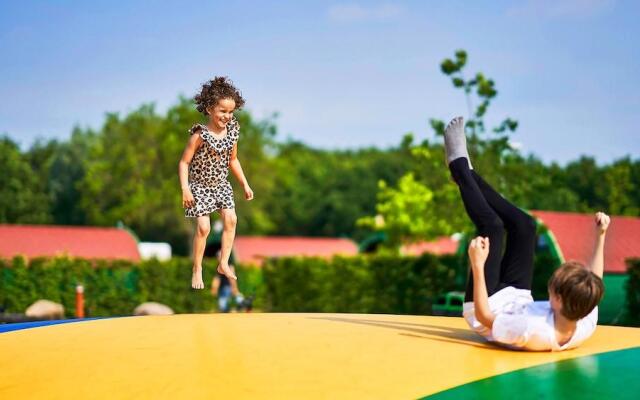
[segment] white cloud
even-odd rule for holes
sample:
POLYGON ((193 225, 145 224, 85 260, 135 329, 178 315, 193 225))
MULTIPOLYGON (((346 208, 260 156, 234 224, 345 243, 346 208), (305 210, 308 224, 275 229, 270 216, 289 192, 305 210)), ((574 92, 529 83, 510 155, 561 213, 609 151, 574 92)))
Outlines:
POLYGON ((516 141, 511 141, 510 139, 509 143, 510 147, 516 150, 518 150, 522 151, 524 148, 524 146, 522 142, 516 141))
POLYGON ((525 0, 522 4, 514 5, 507 10, 507 15, 514 17, 538 17, 551 19, 560 18, 581 18, 592 17, 610 9, 615 5, 616 0, 525 0))
POLYGON ((356 4, 344 4, 331 6, 328 11, 328 18, 333 21, 342 22, 375 21, 388 20, 397 18, 401 16, 405 13, 405 9, 400 6, 392 4, 382 4, 375 6, 363 6, 356 4))

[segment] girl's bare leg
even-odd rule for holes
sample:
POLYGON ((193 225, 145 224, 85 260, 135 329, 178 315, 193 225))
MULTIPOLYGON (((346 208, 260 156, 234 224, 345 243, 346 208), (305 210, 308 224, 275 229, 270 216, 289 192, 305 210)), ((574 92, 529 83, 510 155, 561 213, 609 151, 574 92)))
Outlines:
POLYGON ((221 209, 220 213, 223 223, 223 230, 221 242, 221 250, 220 261, 217 270, 220 273, 225 275, 231 279, 237 280, 237 278, 233 271, 229 267, 229 260, 232 249, 235 236, 237 221, 237 217, 234 209, 221 209))
POLYGON ((210 231, 210 219, 209 214, 205 216, 197 217, 197 224, 193 246, 193 257, 192 282, 192 289, 204 289, 204 284, 202 276, 202 264, 207 238, 210 231))

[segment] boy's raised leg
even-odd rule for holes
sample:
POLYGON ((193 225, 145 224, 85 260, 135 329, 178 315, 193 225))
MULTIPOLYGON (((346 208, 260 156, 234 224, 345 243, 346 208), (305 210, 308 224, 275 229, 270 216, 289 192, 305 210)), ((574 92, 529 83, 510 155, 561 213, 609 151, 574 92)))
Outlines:
MULTIPOLYGON (((471 164, 469 160, 464 131, 464 122, 462 117, 456 117, 448 124, 445 130, 445 148, 447 152, 447 160, 451 159, 449 166, 452 177, 458 186, 465 209, 470 218, 475 225, 479 235, 490 239, 491 247, 484 271, 488 294, 493 294, 497 289, 500 282, 500 266, 502 255, 502 244, 504 237, 504 230, 502 221, 486 200, 472 175, 471 164)), ((473 301, 473 281, 470 275, 465 296, 465 301, 473 301)))

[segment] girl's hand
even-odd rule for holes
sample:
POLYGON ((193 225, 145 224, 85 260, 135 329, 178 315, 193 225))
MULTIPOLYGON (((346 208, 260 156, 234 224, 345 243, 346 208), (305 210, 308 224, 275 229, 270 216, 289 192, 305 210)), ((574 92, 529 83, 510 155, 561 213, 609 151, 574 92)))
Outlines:
POLYGON ((254 194, 252 190, 248 184, 247 184, 243 187, 245 194, 245 199, 249 201, 253 199, 254 198, 254 194))
POLYGON ((182 194, 182 200, 183 208, 190 208, 194 206, 195 206, 195 200, 191 191, 189 188, 184 188, 182 194))
POLYGON ((482 237, 478 236, 471 241, 468 250, 469 257, 471 262, 472 268, 482 271, 489 253, 489 237, 482 237))
POLYGON ((597 212, 595 216, 595 219, 597 227, 599 231, 599 233, 604 234, 607 230, 610 223, 610 217, 606 214, 602 212, 597 212))

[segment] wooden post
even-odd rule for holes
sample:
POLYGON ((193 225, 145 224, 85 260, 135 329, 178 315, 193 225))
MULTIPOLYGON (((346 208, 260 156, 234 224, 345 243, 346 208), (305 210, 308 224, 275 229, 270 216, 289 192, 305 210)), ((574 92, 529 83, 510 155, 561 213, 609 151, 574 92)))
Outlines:
POLYGON ((75 314, 76 318, 84 318, 84 289, 82 285, 78 284, 76 287, 76 303, 75 314))

